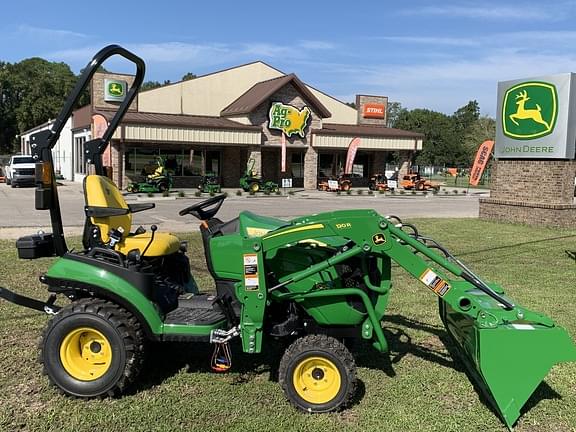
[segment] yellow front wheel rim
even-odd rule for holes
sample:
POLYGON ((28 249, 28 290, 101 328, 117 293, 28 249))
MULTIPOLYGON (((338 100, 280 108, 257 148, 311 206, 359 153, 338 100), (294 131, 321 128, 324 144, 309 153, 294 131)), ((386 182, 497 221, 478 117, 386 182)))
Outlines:
POLYGON ((332 401, 339 393, 341 386, 341 375, 335 364, 331 361, 322 357, 310 357, 301 361, 294 370, 293 375, 293 383, 296 393, 304 400, 309 403, 316 404, 323 404, 332 401))
POLYGON ((77 380, 86 381, 93 381, 103 376, 109 370, 112 360, 112 351, 111 346, 107 338, 99 331, 95 329, 87 327, 81 327, 73 330, 66 335, 60 347, 60 358, 63 366, 67 373, 77 380))

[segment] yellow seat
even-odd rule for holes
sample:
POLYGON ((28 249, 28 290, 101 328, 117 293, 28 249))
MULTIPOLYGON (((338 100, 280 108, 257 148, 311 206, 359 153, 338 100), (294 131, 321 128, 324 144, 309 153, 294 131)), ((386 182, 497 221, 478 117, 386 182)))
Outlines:
MULTIPOLYGON (((154 240, 147 249, 152 233, 148 232, 141 234, 129 234, 132 223, 132 215, 128 210, 127 214, 102 217, 91 217, 91 222, 100 229, 102 242, 106 243, 110 240, 109 233, 112 229, 122 228, 124 233, 121 241, 116 244, 115 250, 126 255, 130 250, 139 249, 142 254, 146 248, 144 256, 154 257, 172 254, 178 251, 180 247, 180 240, 172 234, 155 232, 154 240)), ((86 205, 90 207, 100 207, 116 209, 129 209, 129 207, 115 184, 108 177, 96 175, 88 175, 84 180, 86 205)))

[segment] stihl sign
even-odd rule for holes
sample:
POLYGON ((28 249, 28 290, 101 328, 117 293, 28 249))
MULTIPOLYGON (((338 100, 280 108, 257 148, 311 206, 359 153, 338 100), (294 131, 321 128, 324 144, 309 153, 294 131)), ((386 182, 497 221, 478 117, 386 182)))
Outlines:
POLYGON ((377 103, 369 103, 364 105, 363 110, 363 118, 368 118, 385 119, 385 105, 377 103))

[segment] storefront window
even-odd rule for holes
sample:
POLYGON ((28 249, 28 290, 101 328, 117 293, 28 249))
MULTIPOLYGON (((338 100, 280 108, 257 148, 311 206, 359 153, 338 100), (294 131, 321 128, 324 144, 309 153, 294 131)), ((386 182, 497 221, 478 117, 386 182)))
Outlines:
POLYGON ((291 166, 292 178, 304 178, 304 153, 299 152, 297 153, 292 153, 291 158, 291 166))
POLYGON ((199 176, 206 172, 213 172, 218 176, 220 173, 220 151, 190 150, 192 149, 163 149, 144 147, 127 149, 125 153, 125 172, 129 175, 147 175, 153 173, 157 166, 157 158, 161 157, 165 164, 166 169, 170 171, 174 176, 199 176))
POLYGON ((87 170, 86 171, 85 155, 84 148, 84 144, 86 141, 86 136, 75 137, 74 143, 75 147, 74 150, 76 155, 75 162, 75 172, 79 174, 86 174, 87 170))

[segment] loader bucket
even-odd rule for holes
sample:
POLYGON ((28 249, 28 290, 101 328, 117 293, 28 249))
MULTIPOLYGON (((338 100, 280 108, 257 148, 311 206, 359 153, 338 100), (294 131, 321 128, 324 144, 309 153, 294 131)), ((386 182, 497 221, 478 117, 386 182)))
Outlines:
MULTIPOLYGON (((446 301, 440 300, 440 315, 443 322, 472 378, 510 430, 519 417, 521 409, 555 364, 570 361, 576 361, 576 347, 564 328, 553 325, 546 325, 524 322, 500 324, 487 328, 485 321, 473 318, 454 309, 446 301)), ((493 319, 497 317, 496 308, 488 313, 493 319)))

